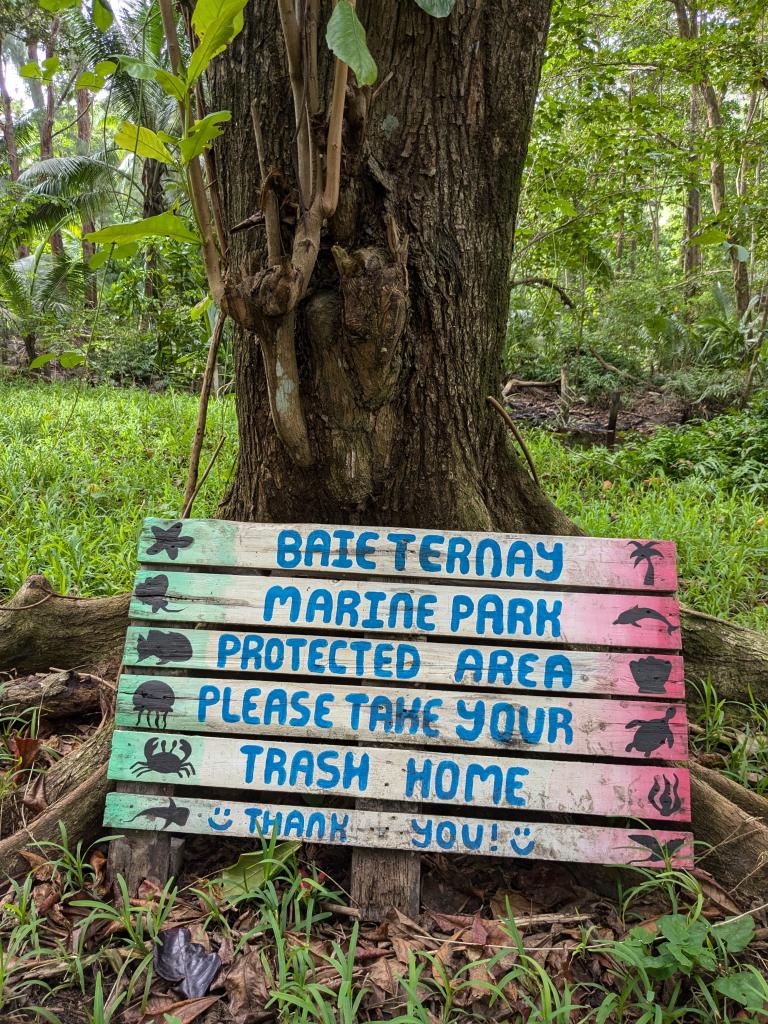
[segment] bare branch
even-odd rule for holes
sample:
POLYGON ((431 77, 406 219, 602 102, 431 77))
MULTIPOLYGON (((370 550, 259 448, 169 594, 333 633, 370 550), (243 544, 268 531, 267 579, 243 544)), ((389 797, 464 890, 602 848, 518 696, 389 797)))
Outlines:
POLYGON ((301 40, 301 35, 292 0, 278 0, 278 5, 288 61, 289 71, 294 107, 295 122, 297 130, 297 147, 299 190, 302 206, 306 209, 312 202, 312 164, 308 109, 305 96, 301 40))
POLYGON ((557 293, 567 307, 571 309, 575 308, 575 304, 564 289, 555 282, 548 278, 540 277, 525 277, 527 278, 517 279, 510 281, 510 287, 525 286, 541 286, 549 288, 557 293))

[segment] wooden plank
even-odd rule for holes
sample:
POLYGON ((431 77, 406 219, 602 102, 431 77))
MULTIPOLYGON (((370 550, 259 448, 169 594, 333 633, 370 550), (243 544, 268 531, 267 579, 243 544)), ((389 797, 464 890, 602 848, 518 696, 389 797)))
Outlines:
POLYGON ((420 578, 528 583, 648 592, 673 592, 676 588, 675 545, 667 541, 542 536, 307 524, 248 524, 208 520, 177 521, 147 518, 144 523, 139 544, 139 562, 147 563, 248 568, 297 572, 374 574, 420 578))
MULTIPOLYGON (((578 644, 670 650, 680 647, 679 605, 673 597, 515 590, 497 592, 487 589, 302 578, 293 579, 212 573, 143 571, 138 574, 128 616, 158 622, 187 621, 364 632, 448 636, 483 636, 489 639, 525 639, 542 643, 578 644)), ((151 652, 154 641, 146 639, 144 649, 151 652)))
POLYGON ((685 769, 637 764, 592 763, 524 758, 501 758, 428 751, 286 743, 182 734, 121 731, 114 734, 108 777, 121 781, 172 782, 177 785, 199 785, 227 789, 342 795, 346 797, 518 808, 538 811, 605 816, 662 817, 677 821, 690 820, 690 779, 685 769))
POLYGON ((276 834, 280 839, 293 839, 344 846, 458 853, 604 864, 640 864, 644 867, 665 867, 665 852, 674 868, 689 869, 693 866, 693 837, 687 832, 648 830, 641 826, 630 829, 523 821, 501 821, 433 815, 306 807, 177 797, 171 802, 154 797, 112 793, 107 797, 104 824, 117 829, 142 827, 148 830, 247 837, 276 834))
POLYGON ((549 696, 527 699, 454 691, 285 683, 274 680, 243 681, 220 677, 199 679, 168 676, 122 675, 117 696, 116 724, 122 727, 170 728, 176 731, 262 736, 307 737, 329 743, 336 741, 431 746, 449 746, 609 757, 649 758, 678 761, 687 759, 687 720, 684 706, 634 701, 571 699, 549 696))
POLYGON ((331 636, 261 632, 232 632, 174 629, 175 643, 155 644, 155 654, 147 653, 147 627, 128 628, 124 662, 126 666, 167 665, 192 670, 261 673, 314 678, 357 679, 468 687, 485 687, 503 691, 554 692, 673 699, 684 698, 683 658, 678 655, 649 655, 488 645, 482 642, 466 645, 436 642, 371 639, 339 635, 331 636), (142 639, 144 656, 140 656, 138 641, 142 639))

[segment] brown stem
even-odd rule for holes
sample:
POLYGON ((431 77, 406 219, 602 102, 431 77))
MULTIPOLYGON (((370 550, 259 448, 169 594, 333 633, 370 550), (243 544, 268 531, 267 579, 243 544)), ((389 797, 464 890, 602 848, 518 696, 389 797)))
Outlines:
POLYGON ((194 502, 201 490, 207 478, 210 473, 217 458, 226 439, 226 435, 222 435, 213 452, 204 472, 185 505, 180 518, 184 519, 189 518, 194 502))
POLYGON ((537 485, 541 486, 537 471, 531 455, 517 426, 502 405, 494 396, 487 396, 486 400, 499 414, 503 419, 513 434, 519 445, 526 459, 530 469, 532 477, 537 485))
POLYGON ((201 386, 196 428, 191 451, 186 488, 184 498, 184 509, 190 508, 196 491, 200 458, 205 434, 207 415, 211 389, 215 371, 217 356, 227 315, 220 311, 211 336, 206 365, 201 386))
POLYGON ((297 133, 298 178, 302 207, 307 208, 312 200, 313 189, 311 143, 307 106, 305 97, 301 40, 301 35, 292 0, 277 0, 287 55, 297 133))
MULTIPOLYGON (((219 256, 221 240, 218 249, 214 237, 206 192, 199 160, 195 157, 186 168, 191 202, 200 234, 203 259, 211 295, 216 303, 220 304, 224 294, 224 285, 219 256)), ((173 73, 178 75, 181 67, 181 54, 171 0, 158 0, 173 73)), ((184 102, 179 102, 182 124, 186 124, 186 110, 184 102)))
POLYGON ((335 64, 334 82, 328 131, 326 159, 326 179, 323 200, 323 213, 326 218, 333 217, 339 200, 343 121, 348 73, 348 66, 338 59, 335 64))
POLYGON ((266 154, 257 101, 254 99, 251 105, 251 116, 264 193, 262 201, 266 230, 266 235, 268 258, 270 265, 277 265, 282 259, 282 242, 281 238, 279 205, 273 188, 267 185, 268 172, 266 154))

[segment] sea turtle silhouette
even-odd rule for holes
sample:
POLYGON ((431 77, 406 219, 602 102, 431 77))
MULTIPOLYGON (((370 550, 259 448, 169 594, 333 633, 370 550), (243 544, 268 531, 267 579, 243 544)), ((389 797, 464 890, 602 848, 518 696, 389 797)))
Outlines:
POLYGON ((650 757, 653 752, 666 743, 671 749, 674 744, 674 736, 668 722, 676 715, 676 707, 669 707, 662 718, 649 720, 632 720, 624 727, 637 729, 634 738, 626 747, 626 753, 634 749, 643 753, 646 758, 650 757))

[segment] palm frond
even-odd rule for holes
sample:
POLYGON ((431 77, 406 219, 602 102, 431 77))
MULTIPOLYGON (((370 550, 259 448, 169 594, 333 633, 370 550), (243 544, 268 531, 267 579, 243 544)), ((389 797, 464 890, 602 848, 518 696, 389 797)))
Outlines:
POLYGON ((18 265, 18 261, 11 263, 0 260, 0 294, 4 301, 8 319, 20 321, 32 315, 33 310, 32 306, 31 291, 28 281, 28 277, 18 265))

